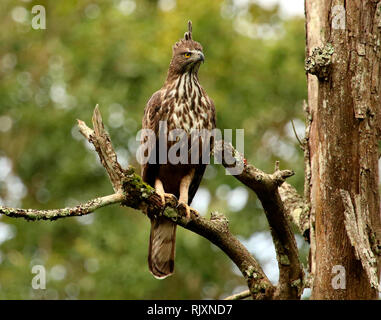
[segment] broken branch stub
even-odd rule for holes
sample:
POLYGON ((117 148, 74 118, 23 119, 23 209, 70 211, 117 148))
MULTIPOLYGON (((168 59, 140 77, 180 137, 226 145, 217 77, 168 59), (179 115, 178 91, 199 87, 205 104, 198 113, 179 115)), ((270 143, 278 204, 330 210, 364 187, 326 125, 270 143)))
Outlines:
POLYGON ((99 156, 101 162, 107 172, 115 192, 118 193, 123 191, 123 181, 125 177, 125 173, 120 165, 117 160, 117 156, 114 150, 109 136, 104 127, 101 115, 97 104, 93 113, 92 121, 94 130, 90 129, 83 121, 79 120, 78 121, 79 130, 89 142, 93 144, 99 156))

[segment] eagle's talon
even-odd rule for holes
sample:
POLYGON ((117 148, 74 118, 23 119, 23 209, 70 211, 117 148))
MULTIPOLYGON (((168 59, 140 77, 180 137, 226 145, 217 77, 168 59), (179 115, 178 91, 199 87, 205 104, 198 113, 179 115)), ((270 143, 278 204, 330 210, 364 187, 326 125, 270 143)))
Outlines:
POLYGON ((168 198, 166 202, 172 204, 176 204, 174 203, 178 202, 178 198, 173 194, 167 193, 164 195, 168 198))
POLYGON ((183 202, 179 202, 177 206, 178 209, 186 211, 185 212, 185 218, 188 220, 190 220, 191 210, 190 211, 190 206, 183 202))
POLYGON ((156 193, 160 196, 161 200, 161 204, 164 210, 167 201, 168 202, 178 201, 175 195, 169 193, 161 192, 157 190, 156 189, 156 193), (168 198, 169 198, 168 201, 165 199, 168 198))

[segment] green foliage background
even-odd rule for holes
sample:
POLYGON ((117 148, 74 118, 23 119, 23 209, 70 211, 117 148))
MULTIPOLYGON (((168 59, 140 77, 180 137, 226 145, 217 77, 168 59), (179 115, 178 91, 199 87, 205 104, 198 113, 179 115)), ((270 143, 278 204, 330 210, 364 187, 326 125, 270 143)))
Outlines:
MULTIPOLYGON (((139 167, 135 160, 136 132, 140 129, 144 106, 153 92, 163 84, 171 55, 171 47, 185 32, 187 19, 193 20, 193 37, 204 46, 206 62, 200 69, 200 81, 217 106, 218 128, 245 128, 245 157, 262 170, 272 171, 276 160, 281 160, 281 167, 296 170, 296 175, 289 180, 302 192, 303 178, 303 158, 290 126, 292 118, 303 129, 302 101, 307 97, 304 69, 304 18, 282 18, 277 7, 265 9, 253 3, 240 7, 229 1, 180 1, 169 11, 161 10, 156 0, 92 1, 24 1, 1 0, 0 8, 0 158, 9 160, 13 168, 7 176, 0 161, 0 201, 5 205, 44 209, 68 206, 113 192, 108 179, 95 154, 76 130, 76 118, 89 123, 94 106, 98 103, 114 145, 124 163, 139 167), (45 6, 47 15, 47 30, 31 29, 31 8, 37 4, 45 6), (14 198, 9 196, 12 188, 22 196, 14 198)), ((0 218, 1 226, 10 230, 13 236, 0 244, 0 299, 196 299, 221 298, 246 285, 225 254, 204 239, 179 227, 177 237, 176 274, 163 281, 155 280, 147 270, 149 220, 134 210, 113 206, 99 210, 90 217, 65 219, 54 222, 30 222, 4 217, 0 218), (48 278, 46 290, 33 290, 31 267, 37 263, 45 266, 48 278)), ((225 213, 229 219, 232 231, 242 239, 248 239, 256 232, 269 230, 261 206, 251 191, 243 208, 235 212, 226 200, 226 192, 243 186, 217 166, 209 168, 202 185, 211 197, 207 212, 217 210, 225 213)), ((301 251, 304 257, 307 248, 304 244, 301 251)))

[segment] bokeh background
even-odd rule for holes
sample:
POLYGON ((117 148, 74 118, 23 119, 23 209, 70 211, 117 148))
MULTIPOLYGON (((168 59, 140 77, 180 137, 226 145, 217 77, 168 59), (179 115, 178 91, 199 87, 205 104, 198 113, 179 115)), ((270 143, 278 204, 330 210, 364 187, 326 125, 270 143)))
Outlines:
MULTIPOLYGON (((96 154, 77 130, 76 118, 90 123, 94 105, 98 104, 122 166, 132 164, 139 170, 135 157, 137 145, 136 133, 140 129, 144 106, 150 97, 164 82, 173 44, 184 35, 188 19, 193 20, 193 37, 203 45, 206 59, 200 70, 200 81, 216 104, 218 128, 245 129, 245 156, 249 161, 265 171, 273 170, 275 161, 280 160, 281 168, 293 169, 297 174, 288 180, 303 193, 303 155, 291 126, 292 119, 301 139, 304 135, 303 101, 306 97, 306 80, 303 66, 305 39, 303 11, 303 0, 279 1, 223 0, 219 1, 141 0, 26 1, 0 0, 0 204, 15 207, 48 209, 75 205, 92 198, 112 193, 112 188, 96 154), (35 30, 31 28, 32 7, 38 4, 46 8, 46 30, 35 30)), ((220 250, 206 240, 178 227, 177 240, 176 273, 164 281, 155 280, 148 271, 147 262, 149 220, 139 212, 114 205, 84 217, 63 219, 55 222, 31 222, 0 216, 0 299, 217 299, 245 289, 245 282, 238 270, 220 250), (47 270, 47 290, 34 290, 31 286, 33 265, 42 264, 47 270)), ((260 204, 255 195, 215 164, 208 168, 201 186, 192 205, 207 217, 212 210, 222 211, 229 219, 231 229, 259 260, 272 281, 277 282, 277 265, 267 222, 260 204)), ((304 262, 309 248, 297 234, 297 240, 304 262)))

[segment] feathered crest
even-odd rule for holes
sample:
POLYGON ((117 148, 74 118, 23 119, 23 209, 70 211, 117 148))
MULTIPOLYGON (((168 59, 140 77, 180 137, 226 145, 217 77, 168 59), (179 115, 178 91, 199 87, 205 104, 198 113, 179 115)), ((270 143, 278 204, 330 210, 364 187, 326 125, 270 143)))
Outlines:
POLYGON ((192 39, 192 23, 189 19, 188 24, 188 31, 184 33, 184 38, 175 43, 175 46, 174 44, 173 49, 175 49, 183 45, 188 44, 188 47, 191 42, 192 47, 195 46, 200 47, 202 46, 192 39))
POLYGON ((188 24, 188 31, 184 33, 184 39, 187 40, 192 40, 192 23, 189 19, 188 24))

